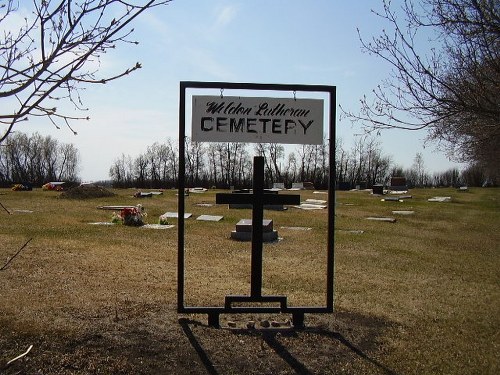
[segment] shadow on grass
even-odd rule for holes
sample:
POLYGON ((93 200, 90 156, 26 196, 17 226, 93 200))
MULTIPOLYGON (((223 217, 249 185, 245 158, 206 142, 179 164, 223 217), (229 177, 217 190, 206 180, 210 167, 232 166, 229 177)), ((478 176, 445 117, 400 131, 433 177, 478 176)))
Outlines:
POLYGON ((314 329, 314 328, 307 331, 336 340, 347 348, 352 352, 364 360, 370 363, 388 375, 397 375, 397 373, 382 363, 373 358, 372 358, 344 337, 341 333, 337 332, 333 332, 323 329, 314 329))
POLYGON ((179 322, 184 333, 188 339, 190 343, 197 353, 202 363, 206 369, 208 374, 217 375, 218 373, 208 355, 205 351, 202 345, 201 345, 191 329, 190 324, 195 325, 202 325, 198 322, 185 319, 179 319, 179 322))
POLYGON ((292 355, 289 351, 277 338, 277 332, 269 331, 261 331, 262 337, 266 344, 274 350, 276 354, 280 356, 287 364, 299 374, 310 375, 308 374, 313 374, 304 364, 292 355))
MULTIPOLYGON (((369 355, 359 347, 354 344, 339 332, 331 331, 324 328, 308 328, 298 330, 293 328, 285 329, 275 329, 271 328, 259 329, 221 329, 238 337, 248 336, 261 339, 270 348, 292 369, 297 373, 306 375, 320 373, 325 368, 317 368, 319 361, 312 360, 310 367, 292 353, 295 346, 295 352, 301 352, 305 336, 311 336, 310 340, 319 342, 325 340, 342 351, 346 351, 347 355, 340 355, 341 359, 333 353, 301 353, 302 357, 311 359, 311 354, 323 355, 325 359, 330 360, 331 364, 341 366, 342 363, 347 363, 351 357, 357 358, 380 373, 390 375, 398 375, 395 371, 369 355)), ((219 374, 212 360, 201 342, 200 338, 193 331, 192 327, 199 327, 209 330, 216 330, 197 321, 180 318, 179 323, 184 333, 199 357, 208 374, 219 374)))

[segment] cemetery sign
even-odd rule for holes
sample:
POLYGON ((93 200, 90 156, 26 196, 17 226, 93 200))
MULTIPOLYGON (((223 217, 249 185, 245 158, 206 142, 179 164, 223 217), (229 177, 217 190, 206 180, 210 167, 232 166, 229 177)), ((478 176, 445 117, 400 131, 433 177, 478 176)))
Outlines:
POLYGON ((323 100, 317 99, 273 98, 264 97, 208 96, 192 95, 192 140, 200 142, 247 142, 260 143, 264 142, 290 144, 323 144, 323 100))

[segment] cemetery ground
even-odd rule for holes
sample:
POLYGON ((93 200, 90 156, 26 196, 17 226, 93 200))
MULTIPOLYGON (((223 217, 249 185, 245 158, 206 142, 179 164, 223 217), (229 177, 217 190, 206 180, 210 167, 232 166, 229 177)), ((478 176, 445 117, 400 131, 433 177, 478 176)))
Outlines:
MULTIPOLYGON (((157 223, 160 214, 177 210, 176 191, 170 190, 150 198, 132 198, 134 190, 115 190, 114 197, 83 199, 61 199, 58 192, 0 190, 0 238, 0 374, 439 374, 499 374, 500 280, 500 188, 459 190, 453 189, 411 189, 412 199, 388 201, 367 192, 337 192, 335 235, 335 312, 331 314, 305 314, 305 329, 295 330, 286 325, 287 315, 221 315, 222 330, 207 326, 206 315, 177 315, 177 228, 159 230, 117 225, 89 225, 93 222, 110 222, 112 212, 96 209, 102 205, 143 205, 147 213, 146 223, 157 223), (369 217, 395 217, 395 223, 365 220, 369 217), (280 327, 261 328, 262 319, 281 323, 280 327), (428 202, 433 196, 451 196, 451 202, 428 202), (6 366, 7 362, 25 352, 32 345, 30 353, 6 366), (393 215, 393 211, 415 211, 409 215, 393 215), (246 328, 249 320, 257 321, 255 330, 246 328)), ((225 294, 249 294, 250 244, 228 239, 238 219, 251 217, 251 210, 229 209, 224 205, 205 206, 198 203, 215 203, 215 191, 186 196, 186 211, 194 215, 186 221, 186 302, 193 305, 220 305, 225 294), (196 221, 200 214, 224 215, 221 222, 196 221)), ((264 217, 273 219, 281 241, 264 244, 263 294, 287 294, 291 304, 323 305, 324 297, 327 210, 306 211, 290 207, 287 211, 265 211, 264 217)), ((326 199, 326 195, 300 190, 301 198, 326 199)))

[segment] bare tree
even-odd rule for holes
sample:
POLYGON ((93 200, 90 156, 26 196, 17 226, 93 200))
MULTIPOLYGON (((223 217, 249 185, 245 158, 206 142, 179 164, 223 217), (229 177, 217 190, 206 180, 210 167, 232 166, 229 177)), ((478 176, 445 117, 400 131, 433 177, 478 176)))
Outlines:
POLYGON ((428 129, 429 139, 439 142, 457 161, 479 161, 498 173, 499 165, 498 146, 500 142, 500 6, 498 0, 404 0, 401 13, 393 8, 390 0, 383 0, 383 11, 375 13, 390 25, 381 35, 370 40, 360 37, 364 51, 377 56, 392 67, 392 75, 373 90, 373 97, 362 97, 360 113, 356 113, 342 108, 343 114, 355 121, 360 121, 367 131, 394 128, 413 130, 428 129))
POLYGON ((130 23, 146 10, 171 1, 165 0, 134 1, 118 0, 33 0, 33 10, 31 14, 21 15, 22 23, 13 28, 5 26, 17 16, 20 10, 18 0, 6 0, 0 5, 0 93, 4 106, 4 113, 0 113, 0 124, 4 125, 0 134, 0 144, 4 141, 18 122, 27 120, 34 116, 47 117, 57 128, 62 123, 73 131, 70 124, 72 120, 82 119, 86 116, 76 116, 59 112, 55 104, 59 100, 67 100, 72 103, 77 111, 85 109, 80 96, 81 89, 87 85, 96 84, 104 84, 127 75, 141 67, 140 63, 113 75, 107 76, 99 76, 99 63, 103 54, 121 44, 138 43, 129 39, 133 31, 130 27, 130 23))
POLYGON ((200 183, 204 165, 204 159, 205 149, 203 143, 199 142, 191 141, 190 137, 186 137, 185 141, 186 165, 186 169, 187 181, 188 185, 194 186, 198 186, 200 183))
POLYGON ((283 181, 285 184, 285 186, 289 186, 294 182, 296 181, 298 173, 298 165, 296 156, 294 152, 290 152, 287 157, 287 161, 285 165, 285 168, 283 181))
POLYGON ((126 155, 122 153, 122 155, 114 161, 109 170, 109 175, 113 181, 113 185, 120 188, 127 187, 131 185, 133 180, 133 166, 132 159, 130 155, 126 155))
POLYGON ((270 185, 274 182, 281 182, 282 179, 281 164, 280 160, 284 159, 285 153, 284 146, 276 143, 259 143, 254 145, 254 149, 257 155, 264 157, 265 169, 265 180, 266 184, 270 185))
POLYGON ((80 160, 78 150, 71 144, 61 144, 55 139, 49 136, 44 137, 37 133, 30 136, 17 132, 9 138, 8 142, 4 143, 0 149, 0 184, 5 185, 13 183, 25 182, 40 185, 48 181, 57 181, 61 180, 75 182, 78 180, 78 173, 80 160))
POLYGON ((418 187, 422 187, 430 185, 430 179, 431 181, 430 175, 426 172, 422 153, 417 153, 414 159, 414 162, 410 170, 411 173, 408 174, 412 176, 411 185, 418 187))
POLYGON ((80 160, 78 149, 72 144, 64 144, 59 147, 59 163, 58 168, 59 172, 57 176, 57 180, 62 181, 78 181, 79 164, 80 160))

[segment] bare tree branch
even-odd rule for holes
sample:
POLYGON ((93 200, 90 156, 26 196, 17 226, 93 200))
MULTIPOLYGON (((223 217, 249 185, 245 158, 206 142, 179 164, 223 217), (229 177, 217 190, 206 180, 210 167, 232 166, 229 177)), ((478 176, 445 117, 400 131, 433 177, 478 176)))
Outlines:
POLYGON ((358 31, 363 51, 376 56, 392 67, 392 74, 371 92, 371 96, 366 95, 361 99, 359 112, 341 107, 342 116, 361 124, 367 133, 384 129, 428 130, 428 138, 445 145, 446 149, 455 160, 487 163, 490 170, 500 170, 497 151, 486 157, 484 149, 492 150, 500 145, 500 4, 494 0, 405 0, 399 12, 394 9, 390 0, 382 0, 383 10, 374 14, 387 21, 391 31, 382 31, 381 35, 368 40, 364 39, 358 31))
MULTIPOLYGON (((0 37, 0 98, 6 100, 10 110, 0 114, 0 123, 7 125, 0 135, 0 144, 4 141, 19 121, 24 121, 33 116, 47 116, 57 128, 59 121, 71 128, 70 121, 88 119, 88 117, 71 116, 58 112, 51 102, 59 100, 69 100, 77 110, 82 110, 79 92, 87 85, 102 84, 124 77, 141 68, 141 64, 137 63, 121 72, 107 76, 98 77, 99 68, 94 66, 108 50, 113 49, 122 44, 138 44, 129 39, 134 30, 128 26, 144 12, 158 6, 168 4, 171 0, 147 0, 142 1, 104 0, 99 1, 91 0, 34 0, 32 16, 27 16, 17 30, 5 30, 0 37)), ((0 9, 0 27, 9 19, 14 17, 19 10, 15 0, 9 0, 0 9)))

